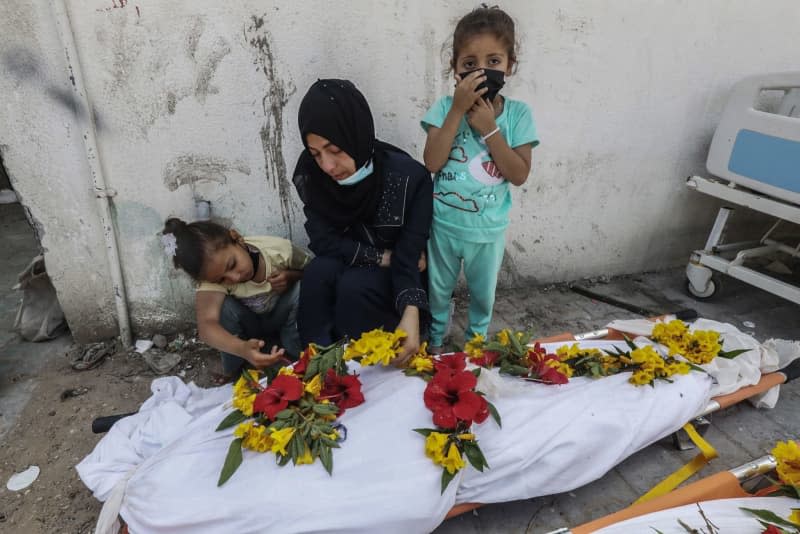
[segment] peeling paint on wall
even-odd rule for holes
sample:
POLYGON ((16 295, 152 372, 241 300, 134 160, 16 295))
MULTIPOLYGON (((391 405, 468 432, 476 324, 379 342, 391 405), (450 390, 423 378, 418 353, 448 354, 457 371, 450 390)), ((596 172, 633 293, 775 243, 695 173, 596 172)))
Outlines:
POLYGON ((203 181, 225 184, 228 178, 227 174, 234 171, 250 176, 251 171, 249 167, 244 161, 238 160, 232 162, 224 159, 212 157, 200 154, 183 154, 169 161, 165 166, 163 174, 163 182, 170 191, 176 191, 181 185, 192 184, 203 181))
POLYGON ((288 230, 288 238, 292 240, 292 223, 293 207, 290 196, 291 184, 283 154, 283 111, 290 96, 296 91, 291 82, 286 83, 276 75, 270 35, 265 24, 265 17, 252 16, 250 24, 245 27, 244 34, 245 40, 251 47, 255 56, 254 63, 265 75, 268 89, 262 100, 262 105, 265 121, 260 130, 260 135, 265 161, 267 179, 278 192, 282 220, 288 230))

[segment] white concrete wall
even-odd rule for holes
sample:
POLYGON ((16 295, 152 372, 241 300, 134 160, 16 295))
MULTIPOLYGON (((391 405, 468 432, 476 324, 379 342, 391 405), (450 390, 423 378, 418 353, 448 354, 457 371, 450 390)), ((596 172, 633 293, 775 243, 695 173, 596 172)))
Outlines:
MULTIPOLYGON (((302 146, 296 129, 296 112, 305 89, 318 77, 349 77, 364 91, 372 107, 380 136, 420 157, 425 139, 417 121, 436 97, 452 88, 441 51, 457 19, 476 2, 383 1, 223 2, 208 0, 69 0, 67 4, 97 122, 99 151, 110 187, 118 191, 114 207, 134 328, 148 331, 193 320, 191 284, 169 266, 156 236, 166 216, 193 217, 193 196, 210 201, 215 216, 249 234, 271 233, 305 243, 302 212, 289 178, 302 146)), ((729 88, 738 78, 755 73, 796 69, 796 36, 800 5, 796 0, 617 1, 565 0, 515 0, 502 3, 517 22, 521 44, 519 72, 509 80, 505 94, 532 105, 542 139, 528 184, 516 190, 502 283, 560 281, 601 274, 627 273, 684 263, 691 249, 703 243, 717 204, 685 189, 684 177, 704 171, 705 154, 729 88)), ((81 116, 68 105, 71 87, 48 0, 6 0, 7 8, 1 21, 0 146, 12 183, 41 226, 49 267, 74 331, 87 339, 113 329, 113 301, 109 293, 108 271, 79 132, 81 116)))

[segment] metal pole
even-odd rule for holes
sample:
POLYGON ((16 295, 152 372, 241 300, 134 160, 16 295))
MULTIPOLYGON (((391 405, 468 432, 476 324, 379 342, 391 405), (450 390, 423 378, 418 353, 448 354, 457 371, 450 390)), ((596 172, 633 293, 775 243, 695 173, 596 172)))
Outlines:
POLYGON ((120 338, 125 347, 132 346, 132 340, 126 294, 120 260, 118 244, 108 199, 117 193, 107 187, 98 150, 93 109, 87 93, 68 12, 64 0, 54 0, 53 5, 55 20, 70 72, 70 77, 76 96, 87 111, 86 116, 77 120, 82 121, 82 132, 87 160, 91 174, 92 188, 98 204, 100 221, 105 242, 106 254, 110 269, 120 338))

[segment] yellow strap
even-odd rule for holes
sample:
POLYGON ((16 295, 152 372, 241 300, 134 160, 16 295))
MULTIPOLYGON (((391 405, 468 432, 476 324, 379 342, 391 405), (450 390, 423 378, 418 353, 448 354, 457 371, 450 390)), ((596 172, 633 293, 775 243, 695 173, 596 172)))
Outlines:
POLYGON ((691 423, 687 423, 683 428, 687 433, 692 442, 696 445, 701 452, 694 459, 671 474, 634 502, 634 504, 644 502, 668 493, 674 489, 698 471, 710 461, 719 455, 712 445, 707 442, 703 437, 699 435, 691 423))

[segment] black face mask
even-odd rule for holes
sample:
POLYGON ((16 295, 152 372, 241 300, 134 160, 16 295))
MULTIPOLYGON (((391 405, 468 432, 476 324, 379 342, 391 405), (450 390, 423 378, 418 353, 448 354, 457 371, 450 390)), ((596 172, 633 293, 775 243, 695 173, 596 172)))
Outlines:
MULTIPOLYGON (((487 86, 488 90, 485 94, 484 92, 483 98, 488 101, 493 101, 504 85, 504 71, 489 69, 483 69, 486 79, 484 82, 477 86, 476 90, 479 90, 487 86)), ((474 71, 467 71, 458 75, 462 79, 474 71)))

